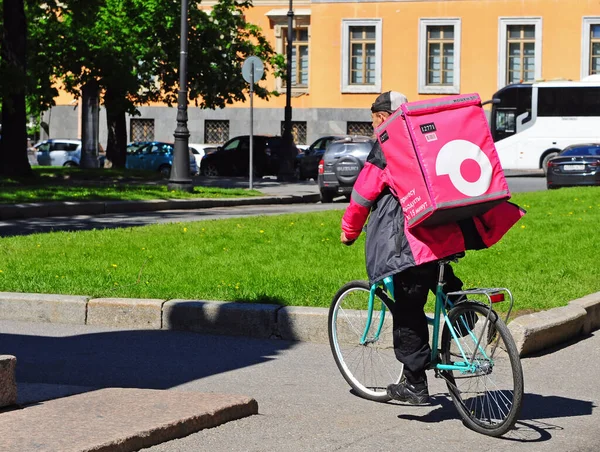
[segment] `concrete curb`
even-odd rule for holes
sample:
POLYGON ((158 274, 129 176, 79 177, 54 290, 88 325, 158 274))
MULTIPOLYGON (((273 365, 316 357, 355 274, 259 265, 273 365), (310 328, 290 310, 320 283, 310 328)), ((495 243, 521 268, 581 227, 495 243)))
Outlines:
POLYGON ((521 316, 513 320, 508 326, 514 338, 521 356, 526 356, 549 347, 562 343, 600 328, 600 291, 581 298, 570 301, 567 306, 555 308, 549 310, 521 316))
POLYGON ((246 396, 206 393, 126 388, 106 388, 60 398, 2 413, 0 432, 3 452, 42 451, 88 451, 121 452, 135 451, 145 448, 258 413, 258 405, 255 399, 246 396))
MULTIPOLYGON (((104 298, 95 299, 85 296, 70 296, 43 294, 0 293, 0 319, 9 320, 110 326, 120 328, 190 331, 211 334, 218 334, 322 343, 328 343, 328 308, 284 307, 268 304, 256 304, 201 300, 170 300, 148 299, 104 298)), ((586 334, 600 327, 600 291, 570 302, 567 306, 517 317, 508 326, 515 340, 520 356, 525 356, 586 334)))
POLYGON ((170 210, 178 210, 234 206, 253 205, 309 203, 320 202, 320 194, 314 194, 252 197, 246 198, 209 198, 133 201, 103 201, 31 203, 0 205, 0 220, 38 218, 60 216, 93 215, 170 210))
POLYGON ((11 355, 0 355, 0 408, 14 405, 17 401, 16 366, 16 357, 11 355))

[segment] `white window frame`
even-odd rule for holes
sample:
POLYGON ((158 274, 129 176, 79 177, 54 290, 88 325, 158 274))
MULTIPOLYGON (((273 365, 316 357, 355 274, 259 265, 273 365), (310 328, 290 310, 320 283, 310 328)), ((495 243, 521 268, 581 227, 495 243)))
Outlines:
POLYGON ((419 20, 419 35, 418 92, 421 94, 460 94, 460 77, 461 35, 461 18, 438 19, 434 18, 424 18, 419 20), (454 62, 453 85, 449 86, 427 85, 427 26, 454 26, 454 62))
MULTIPOLYGON (((308 46, 309 56, 308 81, 306 87, 292 87, 291 94, 295 97, 300 96, 309 92, 311 75, 311 56, 312 52, 311 31, 311 9, 295 9, 294 13, 292 29, 305 28, 308 30, 308 46)), ((288 21, 287 15, 288 9, 274 9, 269 11, 265 14, 273 26, 275 38, 275 52, 287 56, 287 50, 284 46, 283 41, 283 29, 287 29, 288 21)), ((275 89, 279 92, 286 92, 284 82, 281 78, 277 78, 275 82, 275 89)))
POLYGON ((382 18, 375 19, 342 19, 341 42, 342 47, 341 76, 341 93, 381 93, 382 69, 382 18), (375 52, 376 64, 375 83, 372 85, 353 85, 349 83, 350 63, 350 47, 349 49, 350 36, 349 29, 355 26, 375 26, 376 40, 376 47, 375 52))
POLYGON ((498 59, 498 89, 507 85, 506 70, 507 72, 507 29, 509 25, 535 25, 535 81, 542 78, 542 17, 499 17, 498 59))
POLYGON ((581 68, 581 80, 585 77, 589 76, 590 64, 590 55, 591 47, 590 49, 591 29, 591 25, 600 25, 600 16, 589 16, 587 17, 583 17, 582 24, 581 68))
MULTIPOLYGON (((296 30, 300 28, 306 28, 308 33, 308 55, 309 61, 307 85, 304 87, 292 86, 292 95, 296 94, 309 93, 311 73, 311 25, 304 23, 297 23, 294 20, 293 26, 293 30, 296 30)), ((274 27, 276 41, 275 52, 285 55, 287 59, 287 49, 284 45, 284 29, 287 30, 287 22, 284 26, 279 24, 274 27)), ((284 80, 280 78, 276 78, 276 90, 280 92, 285 92, 286 88, 284 85, 284 80)))

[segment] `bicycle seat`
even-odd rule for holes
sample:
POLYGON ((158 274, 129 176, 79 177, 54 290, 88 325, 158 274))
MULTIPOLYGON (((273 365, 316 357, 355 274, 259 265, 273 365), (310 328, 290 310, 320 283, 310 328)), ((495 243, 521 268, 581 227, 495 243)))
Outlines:
POLYGON ((460 252, 448 256, 444 258, 439 261, 440 263, 447 264, 451 262, 458 262, 459 259, 465 256, 465 252, 460 252))

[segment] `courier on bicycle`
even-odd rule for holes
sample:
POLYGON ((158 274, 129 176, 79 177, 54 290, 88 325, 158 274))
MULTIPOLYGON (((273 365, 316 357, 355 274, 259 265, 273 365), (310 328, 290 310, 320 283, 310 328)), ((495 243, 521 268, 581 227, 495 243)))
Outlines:
MULTIPOLYGON (((408 227, 398 196, 394 189, 393 178, 402 174, 391 174, 379 139, 374 145, 354 186, 349 205, 342 218, 341 242, 349 246, 358 238, 367 220, 365 253, 367 273, 371 284, 382 281, 385 277, 393 277, 393 344, 396 357, 404 366, 404 379, 387 387, 387 393, 391 398, 413 404, 426 403, 429 398, 426 371, 430 363, 431 352, 427 322, 424 310, 429 290, 435 292, 438 279, 438 261, 442 258, 468 250, 486 248, 501 238, 523 214, 519 207, 507 202, 501 202, 481 215, 434 225, 408 227)), ((402 93, 389 91, 378 96, 371 107, 372 120, 374 130, 379 128, 408 100, 402 93)), ((451 265, 447 264, 444 270, 446 284, 444 292, 461 291, 462 281, 454 275, 451 265)))

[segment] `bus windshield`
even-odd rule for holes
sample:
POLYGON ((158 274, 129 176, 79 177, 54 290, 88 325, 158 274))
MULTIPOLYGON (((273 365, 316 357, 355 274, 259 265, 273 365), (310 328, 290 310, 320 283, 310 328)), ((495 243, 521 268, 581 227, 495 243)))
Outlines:
POLYGON ((525 113, 531 114, 532 96, 532 85, 509 85, 498 91, 493 97, 492 111, 490 124, 493 138, 495 142, 512 135, 516 133, 516 118, 525 113))

